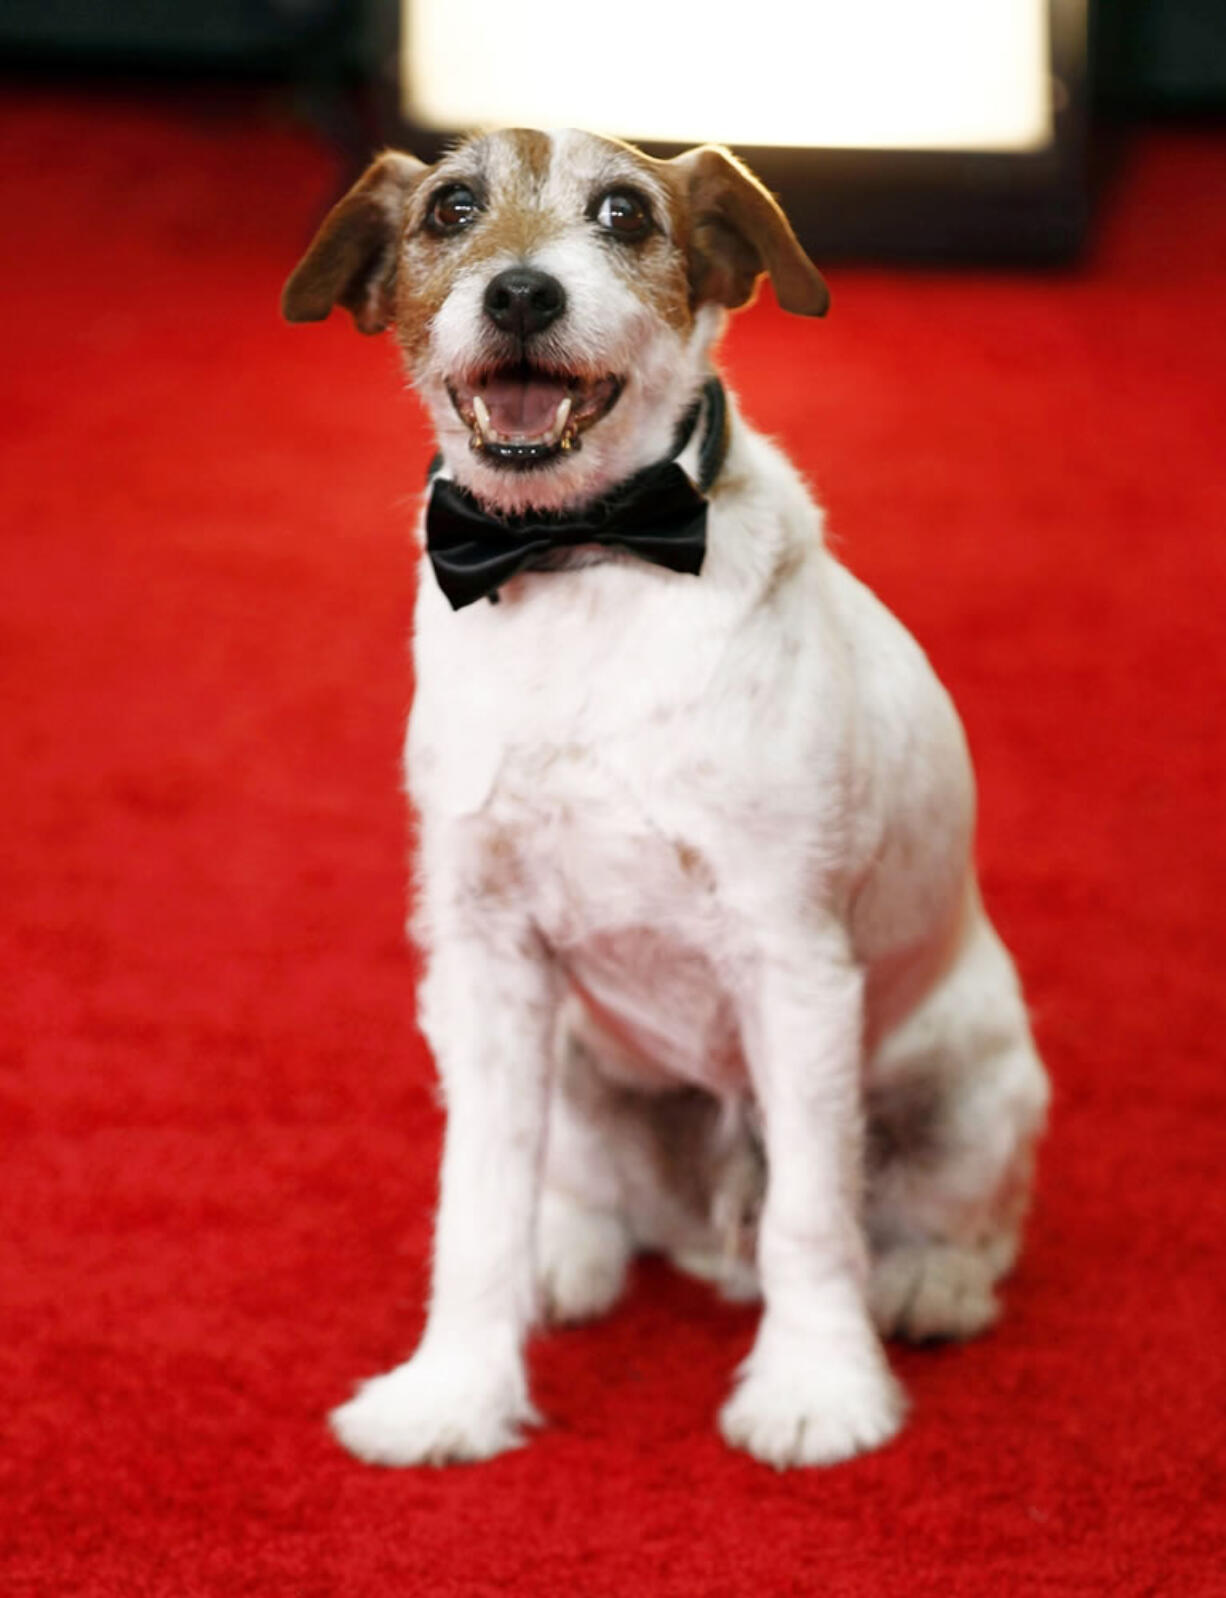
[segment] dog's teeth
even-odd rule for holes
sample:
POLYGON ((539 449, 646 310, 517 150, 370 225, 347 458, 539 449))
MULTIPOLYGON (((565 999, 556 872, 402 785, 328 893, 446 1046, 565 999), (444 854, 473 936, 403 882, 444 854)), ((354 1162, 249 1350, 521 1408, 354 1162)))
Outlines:
POLYGON ((471 400, 473 417, 470 442, 474 450, 480 450, 488 443, 520 443, 552 446, 560 442, 564 450, 574 447, 573 428, 571 424, 572 399, 568 394, 559 402, 552 422, 547 432, 532 438, 503 433, 494 428, 487 404, 479 393, 473 393, 471 400))
POLYGON ((572 407, 572 399, 568 394, 559 402, 553 423, 546 437, 546 443, 555 444, 564 432, 572 407))

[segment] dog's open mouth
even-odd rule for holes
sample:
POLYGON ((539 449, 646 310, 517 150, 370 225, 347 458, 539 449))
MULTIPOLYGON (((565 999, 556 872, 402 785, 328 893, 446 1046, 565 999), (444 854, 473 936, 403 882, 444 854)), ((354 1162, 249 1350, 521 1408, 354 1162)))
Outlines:
POLYGON ((622 390, 622 379, 611 375, 594 379, 524 363, 489 370, 470 382, 447 385, 452 403, 470 433, 470 446, 495 464, 516 469, 534 468, 580 448, 582 434, 611 411, 622 390))

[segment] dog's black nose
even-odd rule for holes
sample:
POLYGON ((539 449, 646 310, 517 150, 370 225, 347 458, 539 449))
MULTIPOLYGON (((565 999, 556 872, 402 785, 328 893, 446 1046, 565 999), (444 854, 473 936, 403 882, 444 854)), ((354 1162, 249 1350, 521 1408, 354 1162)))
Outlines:
POLYGON ((566 299, 562 284, 554 277, 537 269, 517 267, 502 271, 490 281, 484 296, 485 312, 498 328, 523 340, 549 326, 565 309, 566 299))

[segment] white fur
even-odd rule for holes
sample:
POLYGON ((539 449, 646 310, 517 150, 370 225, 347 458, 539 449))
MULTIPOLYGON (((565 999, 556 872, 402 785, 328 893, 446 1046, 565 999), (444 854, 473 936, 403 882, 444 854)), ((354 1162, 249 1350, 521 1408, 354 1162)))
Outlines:
MULTIPOLYGON (((917 644, 823 544, 821 515, 786 457, 744 423, 733 400, 730 451, 709 511, 707 564, 697 580, 620 556, 581 569, 517 577, 499 602, 452 613, 423 562, 416 616, 417 693, 407 744, 407 784, 422 819, 418 932, 429 954, 420 1007, 449 1108, 428 1331, 411 1361, 367 1386, 334 1416, 339 1438, 360 1457, 390 1463, 481 1458, 512 1444, 530 1414, 520 1349, 542 1299, 559 1318, 583 1318, 613 1303, 635 1247, 662 1248, 740 1291, 760 1281, 765 1307, 757 1339, 719 1423, 727 1440, 775 1466, 832 1462, 887 1441, 904 1411, 875 1330, 967 1336, 995 1313, 992 1284, 1012 1259, 1046 1087, 1010 962, 983 914, 972 869, 973 783, 958 718, 917 644), (938 1102, 941 1157, 866 1166, 866 1107, 910 1103, 938 1102), (768 1175, 759 1217, 732 1243, 759 1126, 768 1175), (679 1176, 652 1153, 670 1115, 694 1145, 679 1176), (726 1107, 705 1119, 700 1095, 677 1097, 681 1086, 706 1090, 726 1107)), ((666 451, 673 426, 704 380, 720 313, 704 309, 687 341, 616 283, 602 246, 577 226, 544 254, 565 283, 578 355, 629 376, 621 402, 538 494, 549 504, 590 496, 666 451)), ((459 280, 416 380, 434 408, 447 467, 491 503, 516 508, 526 484, 475 459, 440 387, 479 343, 481 281, 459 280)), ((597 142, 559 135, 545 205, 572 207, 597 142)))

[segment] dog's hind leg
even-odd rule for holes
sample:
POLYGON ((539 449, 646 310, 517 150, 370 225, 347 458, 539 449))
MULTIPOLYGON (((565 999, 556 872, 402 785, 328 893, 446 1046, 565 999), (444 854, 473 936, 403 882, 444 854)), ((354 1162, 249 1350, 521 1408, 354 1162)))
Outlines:
POLYGON ((753 1289, 753 1269, 730 1248, 731 1223, 721 1224, 729 1195, 755 1183, 735 1180, 754 1149, 739 1127, 729 1127, 729 1109, 706 1091, 635 1079, 613 1043, 603 1035, 576 998, 564 1005, 559 1026, 543 1191, 537 1230, 537 1277, 540 1306, 546 1318, 564 1322, 588 1320, 610 1309, 622 1293, 630 1260, 641 1249, 668 1253, 683 1267, 717 1279, 734 1297, 753 1289))
POLYGON ((1036 1137, 1042 1128, 1048 1096, 1047 1080, 1033 1043, 1013 963, 977 902, 956 959, 939 983, 873 1053, 868 1083, 868 1234, 873 1252, 869 1303, 880 1331, 914 1340, 969 1337, 985 1330, 999 1313, 994 1287, 1016 1260, 1028 1198, 1036 1137))

